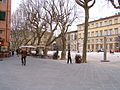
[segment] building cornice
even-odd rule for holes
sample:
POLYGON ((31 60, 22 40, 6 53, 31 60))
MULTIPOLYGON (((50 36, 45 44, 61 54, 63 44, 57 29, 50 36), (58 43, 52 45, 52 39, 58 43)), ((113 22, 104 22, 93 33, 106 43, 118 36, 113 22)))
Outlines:
MULTIPOLYGON (((119 17, 120 17, 120 14, 116 14, 118 15, 108 16, 110 17, 101 18, 93 21, 87 22, 90 23, 96 22, 100 21, 112 18, 119 17)), ((76 26, 84 25, 84 23, 80 24, 79 24, 76 26)))

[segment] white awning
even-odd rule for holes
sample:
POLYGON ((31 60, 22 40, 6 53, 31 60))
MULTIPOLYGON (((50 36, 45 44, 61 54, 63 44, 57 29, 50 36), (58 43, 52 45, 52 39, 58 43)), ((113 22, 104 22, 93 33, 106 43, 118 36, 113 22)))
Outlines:
POLYGON ((37 48, 34 46, 21 46, 18 48, 37 48))

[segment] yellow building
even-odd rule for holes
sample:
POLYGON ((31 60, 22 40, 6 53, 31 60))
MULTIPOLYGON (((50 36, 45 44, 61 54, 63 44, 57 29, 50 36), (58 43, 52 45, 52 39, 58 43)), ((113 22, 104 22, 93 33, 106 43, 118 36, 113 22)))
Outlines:
MULTIPOLYGON (((114 51, 118 49, 119 47, 118 41, 117 43, 116 40, 116 36, 117 38, 120 33, 120 14, 118 14, 116 15, 104 18, 98 19, 99 20, 90 21, 89 24, 88 29, 89 27, 88 34, 88 48, 87 46, 88 51, 95 51, 99 50, 104 49, 104 38, 105 36, 107 40, 106 41, 106 45, 107 51, 113 50, 114 51)), ((78 39, 83 41, 80 43, 82 44, 81 46, 83 45, 84 31, 84 24, 79 24, 78 26, 77 24, 78 34, 78 39)))

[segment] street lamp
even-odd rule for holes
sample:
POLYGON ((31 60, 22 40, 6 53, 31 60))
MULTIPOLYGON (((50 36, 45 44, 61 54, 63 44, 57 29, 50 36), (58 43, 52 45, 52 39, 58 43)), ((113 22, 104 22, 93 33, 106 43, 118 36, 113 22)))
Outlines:
POLYGON ((109 62, 109 60, 107 60, 107 56, 106 47, 106 36, 104 36, 104 60, 101 60, 101 62, 109 62))

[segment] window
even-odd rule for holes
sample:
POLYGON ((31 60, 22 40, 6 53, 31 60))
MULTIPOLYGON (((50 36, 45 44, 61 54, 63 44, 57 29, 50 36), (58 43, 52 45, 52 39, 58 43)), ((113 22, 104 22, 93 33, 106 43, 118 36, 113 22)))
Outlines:
POLYGON ((90 49, 90 45, 88 43, 88 49, 90 49))
POLYGON ((68 35, 68 40, 70 40, 70 35, 68 35))
POLYGON ((79 38, 81 38, 81 32, 79 35, 79 38))
POLYGON ((102 27, 102 22, 100 22, 100 27, 102 27))
POLYGON ((4 11, 0 11, 0 20, 5 21, 5 19, 6 13, 4 11))
POLYGON ((109 44, 109 49, 113 49, 113 44, 109 44))
POLYGON ((118 19, 116 19, 118 18, 114 19, 114 24, 117 24, 118 23, 118 19))
POLYGON ((6 3, 7 0, 2 0, 3 3, 6 3))
POLYGON ((103 39, 100 39, 100 42, 103 42, 103 39))
POLYGON ((112 35, 112 29, 109 30, 109 35, 112 35))
POLYGON ((71 35, 71 40, 73 40, 73 35, 71 35))
POLYGON ((109 20, 109 25, 112 25, 112 20, 109 20))
POLYGON ((85 35, 81 33, 81 38, 85 37, 83 36, 85 35))
POLYGON ((98 42, 98 39, 96 39, 96 42, 98 42))
POLYGON ((90 29, 90 23, 88 26, 88 29, 90 29))
POLYGON ((105 30, 104 33, 105 36, 108 35, 108 30, 105 30))
POLYGON ((104 48, 103 47, 102 43, 101 45, 100 43, 100 49, 104 48))
POLYGON ((3 30, 0 30, 0 35, 3 34, 3 30))
POLYGON ((90 32, 88 32, 88 37, 90 37, 90 32))
POLYGON ((1 1, 4 3, 6 3, 7 0, 0 0, 1 1))
POLYGON ((96 46, 96 50, 98 50, 99 45, 97 43, 96 46))
POLYGON ((101 29, 100 32, 100 36, 102 36, 103 31, 101 29))
POLYGON ((81 36, 81 38, 84 38, 84 32, 81 36))
POLYGON ((109 41, 112 41, 114 39, 110 38, 109 41))
POLYGON ((92 32, 91 35, 91 37, 94 37, 94 32, 92 32))
POLYGON ((96 27, 98 27, 98 23, 96 23, 96 27))
POLYGON ((88 43, 90 43, 90 40, 88 40, 88 43))
POLYGON ((96 36, 98 36, 98 31, 96 31, 96 36))
POLYGON ((104 26, 108 25, 106 20, 105 22, 104 20, 104 26))
POLYGON ((77 34, 74 34, 74 40, 77 40, 77 34))
POLYGON ((94 51, 94 44, 92 44, 92 48, 94 51))
POLYGON ((94 28, 94 24, 92 24, 92 28, 94 28))
POLYGON ((115 30, 115 34, 118 34, 118 28, 113 29, 115 30))
POLYGON ((78 27, 80 31, 81 29, 82 31, 81 26, 78 27))
POLYGON ((92 42, 94 42, 94 39, 92 39, 92 42))
POLYGON ((108 44, 106 44, 106 49, 108 49, 108 44))

